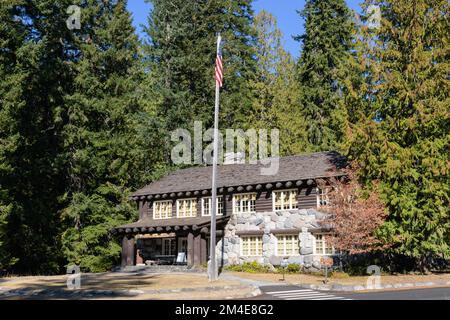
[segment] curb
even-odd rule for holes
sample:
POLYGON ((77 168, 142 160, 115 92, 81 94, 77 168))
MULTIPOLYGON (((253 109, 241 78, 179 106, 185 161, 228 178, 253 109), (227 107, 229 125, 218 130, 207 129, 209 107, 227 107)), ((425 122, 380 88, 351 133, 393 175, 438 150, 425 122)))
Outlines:
POLYGON ((164 294, 171 293, 192 292, 212 291, 223 290, 240 290, 248 288, 252 286, 217 286, 215 287, 207 287, 189 288, 171 289, 167 289, 151 290, 141 291, 142 293, 149 294, 164 294))
POLYGON ((387 289, 410 288, 415 288, 437 286, 450 286, 450 281, 445 282, 444 280, 440 282, 428 282, 406 283, 386 284, 374 287, 369 287, 361 285, 344 285, 340 284, 326 285, 304 284, 299 284, 300 288, 309 289, 323 291, 338 291, 347 292, 356 291, 379 290, 387 289))
POLYGON ((254 287, 254 289, 251 293, 247 295, 243 298, 242 299, 252 298, 255 297, 262 295, 264 293, 258 288, 260 287, 254 287))
MULTIPOLYGON (((244 295, 245 296, 233 297, 226 297, 225 300, 240 300, 252 298, 262 295, 264 293, 256 286, 252 286, 253 290, 253 291, 248 294, 244 295)), ((241 287, 244 288, 250 288, 248 287, 241 287)))

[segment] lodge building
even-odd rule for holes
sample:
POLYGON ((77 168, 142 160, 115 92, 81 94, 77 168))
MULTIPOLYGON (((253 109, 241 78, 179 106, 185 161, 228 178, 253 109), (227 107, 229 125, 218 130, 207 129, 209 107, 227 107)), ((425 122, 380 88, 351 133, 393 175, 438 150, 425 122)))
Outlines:
MULTIPOLYGON (((345 164, 343 157, 334 152, 324 152, 305 155, 279 158, 279 171, 274 175, 261 175, 263 164, 240 164, 222 165, 218 167, 217 240, 216 258, 221 266, 240 264, 246 261, 256 261, 263 264, 278 266, 284 258, 289 263, 297 263, 309 269, 319 269, 321 257, 334 254, 334 250, 326 239, 329 232, 321 223, 326 215, 322 207, 328 206, 327 188, 318 183, 319 179, 323 182, 331 178, 340 178, 345 175, 341 170, 345 164)), ((135 192, 132 197, 139 207, 139 220, 134 223, 116 227, 113 232, 120 235, 122 242, 122 267, 145 264, 185 264, 190 267, 206 265, 209 255, 212 167, 194 167, 177 171, 135 192)))

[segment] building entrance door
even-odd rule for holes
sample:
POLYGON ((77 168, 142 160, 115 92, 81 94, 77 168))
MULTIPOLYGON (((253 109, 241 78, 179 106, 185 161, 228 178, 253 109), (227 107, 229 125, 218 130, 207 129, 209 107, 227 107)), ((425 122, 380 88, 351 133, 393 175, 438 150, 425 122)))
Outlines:
POLYGON ((188 242, 187 237, 182 237, 178 238, 178 254, 177 263, 185 263, 187 262, 188 242))
POLYGON ((179 238, 178 239, 178 251, 181 252, 187 252, 187 246, 188 240, 187 242, 187 237, 181 237, 179 238))

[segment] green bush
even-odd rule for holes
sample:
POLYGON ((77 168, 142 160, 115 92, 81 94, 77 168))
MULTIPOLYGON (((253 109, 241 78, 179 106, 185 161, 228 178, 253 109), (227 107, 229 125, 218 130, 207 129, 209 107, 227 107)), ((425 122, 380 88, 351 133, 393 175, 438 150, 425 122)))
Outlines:
POLYGON ((301 268, 299 264, 295 264, 291 263, 290 265, 289 263, 286 269, 287 272, 290 273, 299 273, 301 269, 301 268))
POLYGON ((242 272, 242 266, 240 265, 234 265, 230 266, 227 266, 223 269, 229 271, 242 272))
POLYGON ((241 265, 237 265, 231 266, 226 267, 225 270, 238 272, 255 273, 267 273, 271 270, 268 266, 260 264, 256 262, 246 262, 241 265))
POLYGON ((284 273, 293 274, 302 272, 303 270, 301 265, 293 263, 290 263, 292 264, 288 264, 286 267, 282 267, 280 266, 276 267, 276 273, 284 273))

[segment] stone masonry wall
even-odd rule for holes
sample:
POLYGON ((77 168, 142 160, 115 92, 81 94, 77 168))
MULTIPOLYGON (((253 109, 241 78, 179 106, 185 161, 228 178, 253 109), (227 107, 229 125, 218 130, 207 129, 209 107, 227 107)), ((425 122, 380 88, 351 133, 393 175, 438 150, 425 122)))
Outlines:
POLYGON ((300 244, 300 251, 298 255, 288 257, 288 263, 294 263, 302 265, 307 269, 313 271, 320 269, 320 256, 313 255, 313 247, 314 237, 308 230, 320 227, 318 221, 324 218, 325 214, 313 209, 294 210, 279 212, 264 212, 240 214, 233 214, 225 229, 224 237, 217 245, 216 257, 224 266, 231 265, 238 265, 244 262, 250 262, 255 261, 261 264, 272 266, 276 266, 280 265, 283 258, 276 255, 276 238, 272 231, 281 230, 297 230, 300 244), (263 253, 261 257, 251 257, 241 256, 241 239, 237 232, 247 232, 250 231, 263 231, 263 253))

